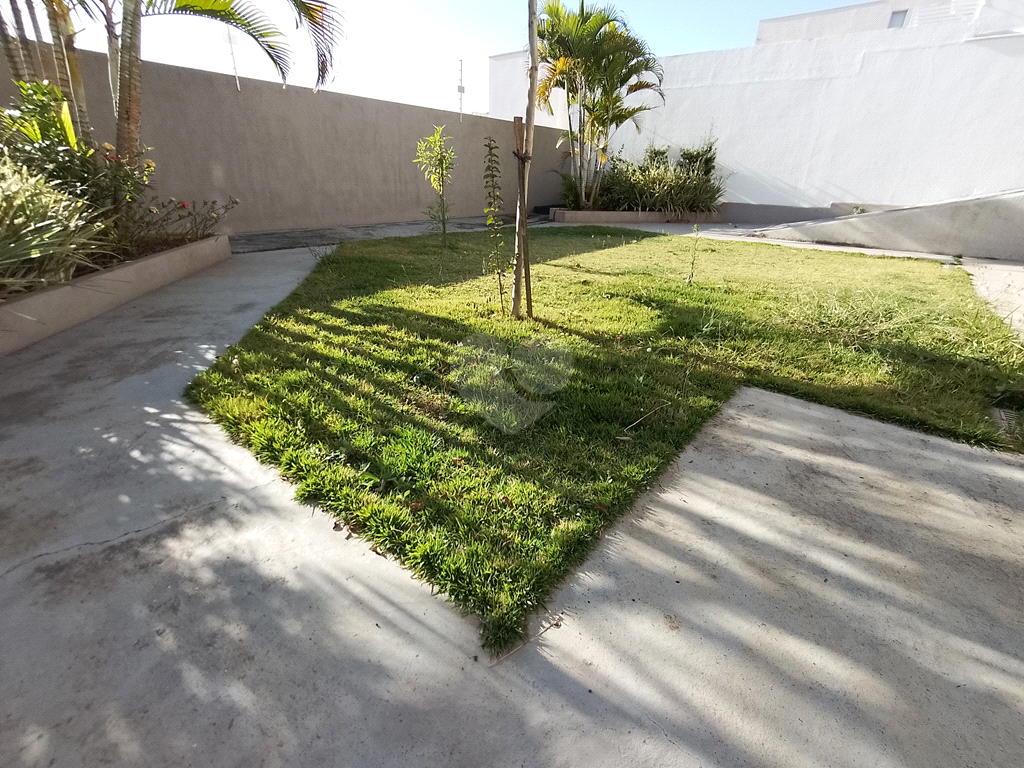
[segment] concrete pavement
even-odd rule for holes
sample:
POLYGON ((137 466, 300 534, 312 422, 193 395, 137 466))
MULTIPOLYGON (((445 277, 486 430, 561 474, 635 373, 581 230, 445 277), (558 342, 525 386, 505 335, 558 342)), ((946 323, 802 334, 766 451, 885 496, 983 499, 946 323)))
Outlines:
POLYGON ((241 255, 3 360, 0 408, 0 766, 757 766, 1015 766, 1024 762, 1024 459, 978 450, 781 396, 746 389, 724 409, 550 602, 551 618, 534 623, 535 640, 496 664, 480 651, 475 623, 359 540, 333 531, 329 518, 292 500, 292 488, 180 399, 185 383, 304 277, 314 260, 306 250, 241 255))

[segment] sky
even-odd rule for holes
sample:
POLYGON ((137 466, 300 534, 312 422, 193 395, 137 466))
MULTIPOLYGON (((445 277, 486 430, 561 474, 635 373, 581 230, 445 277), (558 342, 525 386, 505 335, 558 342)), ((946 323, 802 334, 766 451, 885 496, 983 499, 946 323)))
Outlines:
MULTIPOLYGON (((371 4, 338 0, 345 33, 336 53, 336 75, 328 90, 455 111, 459 109, 460 59, 465 92, 463 108, 466 113, 487 113, 488 56, 526 48, 526 2, 509 0, 379 0, 371 4)), ((635 33, 645 39, 656 55, 663 56, 754 45, 758 20, 854 4, 855 0, 737 0, 712 3, 695 0, 620 0, 615 3, 635 33)), ((278 79, 268 59, 251 40, 236 32, 228 39, 225 27, 212 21, 188 18, 154 17, 143 20, 143 59, 227 73, 235 71, 243 78, 278 79)), ((303 32, 296 30, 286 3, 281 0, 254 0, 289 35, 296 65, 289 84, 310 87, 315 83, 313 61, 303 32)), ((105 37, 101 26, 82 23, 78 40, 81 48, 106 51, 105 37)))

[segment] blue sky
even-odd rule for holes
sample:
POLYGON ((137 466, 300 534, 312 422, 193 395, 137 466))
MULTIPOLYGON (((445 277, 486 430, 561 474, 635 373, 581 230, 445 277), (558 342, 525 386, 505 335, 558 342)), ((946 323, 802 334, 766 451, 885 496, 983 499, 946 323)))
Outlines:
MULTIPOLYGON (((339 46, 337 75, 330 90, 447 109, 458 109, 459 59, 463 60, 467 113, 487 111, 487 57, 526 46, 526 2, 509 0, 379 0, 375 3, 358 3, 341 0, 337 4, 344 16, 346 37, 339 46)), ((699 2, 695 0, 621 0, 615 3, 633 28, 659 56, 753 45, 759 19, 814 11, 853 3, 824 0, 782 0, 699 2)), ((232 51, 223 26, 195 19, 152 18, 144 20, 143 55, 145 59, 229 73, 233 71, 232 51)), ((273 68, 252 42, 236 34, 233 40, 235 66, 242 77, 276 79, 273 68)), ((294 85, 312 85, 313 67, 302 38, 296 34, 294 44, 297 55, 294 85)), ((294 29, 283 3, 273 0, 257 0, 289 33, 294 29)), ((102 29, 85 27, 79 39, 81 47, 106 50, 102 29)))

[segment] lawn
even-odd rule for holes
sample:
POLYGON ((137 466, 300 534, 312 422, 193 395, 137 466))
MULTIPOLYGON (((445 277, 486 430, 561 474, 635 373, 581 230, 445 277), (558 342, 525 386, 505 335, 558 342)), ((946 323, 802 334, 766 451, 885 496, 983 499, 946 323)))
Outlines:
POLYGON ((531 233, 536 321, 515 323, 501 315, 495 278, 480 275, 488 246, 486 233, 451 234, 452 252, 441 254, 437 236, 346 243, 322 259, 308 279, 190 386, 188 395, 233 437, 296 484, 298 498, 321 506, 479 619, 484 647, 497 654, 521 639, 527 618, 615 521, 742 384, 760 386, 970 443, 1011 450, 1024 448, 1022 436, 1002 434, 991 414, 992 401, 1023 380, 1024 347, 973 291, 967 273, 935 263, 788 248, 764 244, 698 241, 694 281, 687 284, 695 241, 614 228, 537 228, 531 233))

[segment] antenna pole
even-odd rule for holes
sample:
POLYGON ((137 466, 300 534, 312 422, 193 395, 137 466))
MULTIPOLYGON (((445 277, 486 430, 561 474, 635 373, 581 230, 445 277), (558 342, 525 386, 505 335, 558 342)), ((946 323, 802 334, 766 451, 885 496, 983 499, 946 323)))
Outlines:
POLYGON ((463 98, 465 91, 463 83, 463 60, 460 59, 460 79, 458 89, 460 104, 460 123, 463 122, 463 98))
POLYGON ((230 28, 227 31, 227 37, 232 60, 232 64, 236 83, 236 88, 240 93, 240 84, 238 75, 233 42, 233 37, 230 28))

